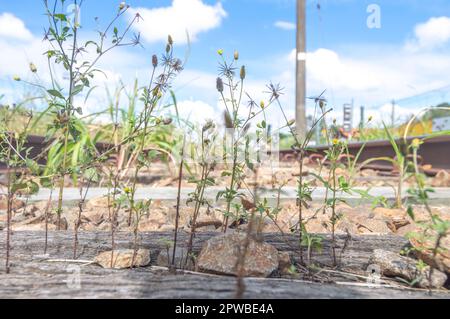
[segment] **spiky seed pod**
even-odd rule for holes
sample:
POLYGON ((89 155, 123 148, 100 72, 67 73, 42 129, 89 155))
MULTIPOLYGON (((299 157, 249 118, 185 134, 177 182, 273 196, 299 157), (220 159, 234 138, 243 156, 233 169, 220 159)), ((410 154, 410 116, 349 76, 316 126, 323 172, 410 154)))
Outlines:
POLYGON ((171 45, 169 44, 167 44, 166 47, 166 53, 169 53, 171 49, 171 45))
POLYGON ((155 69, 158 65, 158 57, 155 55, 153 55, 152 58, 152 64, 155 69))
POLYGON ((232 118, 228 111, 224 111, 224 119, 225 127, 228 129, 232 129, 234 127, 232 118))
POLYGON ((234 59, 237 61, 239 58, 239 53, 240 52, 236 51, 234 53, 234 59))
POLYGON ((214 127, 214 125, 213 121, 209 120, 204 126, 203 128, 203 132, 206 132, 214 127))
POLYGON ((168 35, 168 43, 171 47, 173 44, 173 39, 171 35, 168 35))
POLYGON ((242 66, 240 72, 240 79, 243 80, 245 79, 246 75, 246 70, 245 66, 242 66))
POLYGON ((218 92, 223 93, 224 89, 224 87, 223 80, 219 77, 218 76, 216 83, 216 87, 218 92))
POLYGON ((31 73, 32 72, 33 73, 37 73, 37 68, 34 63, 30 63, 29 65, 31 73))

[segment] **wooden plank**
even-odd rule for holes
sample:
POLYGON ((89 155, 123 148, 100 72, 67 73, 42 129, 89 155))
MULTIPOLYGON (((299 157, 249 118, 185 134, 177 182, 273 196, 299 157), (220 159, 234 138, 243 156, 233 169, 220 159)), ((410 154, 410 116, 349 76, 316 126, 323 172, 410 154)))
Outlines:
MULTIPOLYGON (((76 264, 52 262, 47 259, 72 259, 73 235, 68 232, 49 232, 49 241, 48 256, 43 256, 44 234, 40 232, 15 232, 13 238, 12 265, 12 273, 7 275, 0 269, 0 298, 210 298, 223 299, 235 297, 235 278, 193 274, 180 274, 176 275, 149 267, 140 269, 115 271, 103 269, 94 265, 81 266, 76 264), (79 271, 80 287, 74 286, 72 280, 79 271)), ((274 279, 246 279, 246 298, 429 298, 428 292, 418 291, 408 291, 386 288, 370 288, 362 286, 309 283, 300 281, 272 278, 274 279)), ((378 248, 386 248, 398 251, 407 242, 400 237, 390 236, 360 236, 350 239, 338 236, 338 248, 342 246, 347 240, 348 248, 342 256, 342 264, 344 268, 363 273, 372 250, 378 248)), ((110 239, 108 233, 80 233, 79 258, 83 260, 92 260, 100 251, 110 250, 110 239)), ((165 248, 165 242, 172 239, 173 233, 146 233, 140 235, 141 247, 149 248, 152 252, 152 261, 156 258, 158 252, 165 248)), ((289 251, 295 259, 298 259, 297 246, 297 238, 291 235, 267 234, 264 239, 282 251, 289 251)), ((326 237, 323 251, 314 253, 313 259, 317 263, 330 264, 329 254, 330 240, 326 237)), ((132 236, 126 233, 119 233, 116 240, 117 248, 131 248, 132 236)), ((197 236, 194 246, 194 252, 198 252, 205 241, 218 233, 202 233, 197 236)), ((431 297, 450 298, 447 293, 438 293, 431 297)), ((180 234, 181 245, 186 242, 187 234, 180 234)), ((4 249, 4 236, 0 237, 0 248, 4 249)), ((4 263, 3 254, 0 258, 0 264, 4 263)))

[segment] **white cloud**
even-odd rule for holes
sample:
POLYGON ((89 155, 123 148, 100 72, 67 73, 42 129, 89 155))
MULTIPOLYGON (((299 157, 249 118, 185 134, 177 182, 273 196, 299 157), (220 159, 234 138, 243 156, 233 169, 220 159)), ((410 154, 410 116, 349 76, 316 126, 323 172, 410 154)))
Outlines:
POLYGON ((180 117, 185 120, 188 120, 195 123, 202 124, 208 120, 215 120, 220 117, 220 112, 210 105, 202 101, 198 100, 185 100, 177 103, 178 108, 180 113, 180 117))
POLYGON ((142 37, 149 42, 166 41, 169 34, 173 37, 176 43, 182 44, 187 42, 186 32, 188 32, 190 39, 193 41, 197 40, 199 34, 210 30, 220 26, 227 13, 219 2, 214 5, 205 4, 202 0, 173 0, 172 5, 168 7, 157 8, 153 9, 143 8, 138 8, 128 11, 133 15, 139 13, 144 19, 134 26, 142 33, 142 37))
POLYGON ((274 24, 274 26, 280 29, 287 30, 295 30, 296 28, 296 24, 291 22, 283 21, 276 21, 274 24))
POLYGON ((407 42, 407 48, 411 50, 422 50, 420 49, 430 50, 441 47, 447 44, 450 40, 450 17, 442 16, 444 17, 436 17, 430 18, 426 23, 419 24, 415 27, 414 34, 414 39, 407 42))
POLYGON ((24 22, 20 19, 10 13, 4 13, 0 14, 0 37, 12 39, 23 40, 29 40, 32 38, 32 34, 25 26, 24 22))

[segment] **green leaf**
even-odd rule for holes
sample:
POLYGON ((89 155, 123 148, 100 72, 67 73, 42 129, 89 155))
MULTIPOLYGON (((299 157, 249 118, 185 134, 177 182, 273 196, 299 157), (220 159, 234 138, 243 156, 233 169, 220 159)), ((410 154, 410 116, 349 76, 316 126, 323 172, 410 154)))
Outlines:
POLYGON ((410 218, 414 221, 415 219, 415 215, 412 207, 410 205, 407 209, 407 213, 410 218))
POLYGON ((50 95, 61 99, 65 99, 63 95, 61 94, 62 93, 56 90, 52 89, 47 91, 50 95))
POLYGON ((54 14, 53 16, 61 21, 62 21, 66 22, 67 20, 67 16, 63 14, 54 14))

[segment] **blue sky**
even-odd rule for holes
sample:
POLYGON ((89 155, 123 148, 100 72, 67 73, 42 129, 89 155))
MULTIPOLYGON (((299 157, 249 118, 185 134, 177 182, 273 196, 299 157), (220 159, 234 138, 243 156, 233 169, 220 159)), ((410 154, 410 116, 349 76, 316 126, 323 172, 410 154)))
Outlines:
MULTIPOLYGON (((308 95, 315 95, 326 89, 331 104, 336 110, 334 116, 339 120, 341 116, 340 106, 353 98, 356 106, 363 105, 373 109, 368 112, 380 120, 389 110, 387 103, 392 99, 400 100, 399 116, 405 116, 421 107, 450 98, 447 90, 418 99, 401 100, 404 98, 450 85, 450 0, 321 0, 307 0, 308 76, 308 95), (380 9, 380 28, 371 29, 367 27, 368 7, 375 3, 380 9)), ((192 39, 186 70, 174 84, 180 102, 187 114, 200 119, 217 115, 220 108, 214 88, 217 69, 217 49, 221 48, 231 55, 235 49, 240 51, 241 61, 249 70, 248 91, 262 100, 265 83, 272 81, 281 83, 286 89, 283 101, 293 116, 295 43, 295 0, 289 0, 165 0, 129 0, 133 12, 140 12, 144 18, 134 31, 142 33, 144 48, 128 48, 114 52, 103 61, 102 67, 110 75, 105 82, 110 86, 118 85, 119 79, 130 84, 136 76, 143 82, 147 77, 151 54, 163 51, 167 30, 174 34, 178 53, 184 58, 187 47, 184 35, 187 28, 192 39)), ((39 63, 40 41, 46 21, 41 0, 24 0, 18 1, 0 0, 0 93, 10 100, 19 98, 18 94, 28 90, 10 80, 15 73, 27 79, 27 64, 32 61, 45 73, 45 66, 39 63)), ((97 27, 93 19, 98 16, 103 24, 116 13, 119 1, 85 0, 81 12, 84 37, 89 38, 97 27)), ((97 111, 105 92, 98 92, 93 98, 93 102, 85 107, 90 111, 97 111)), ((124 18, 118 25, 123 27, 126 22, 124 18)), ((273 119, 280 117, 274 112, 273 119)))

